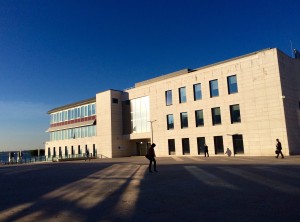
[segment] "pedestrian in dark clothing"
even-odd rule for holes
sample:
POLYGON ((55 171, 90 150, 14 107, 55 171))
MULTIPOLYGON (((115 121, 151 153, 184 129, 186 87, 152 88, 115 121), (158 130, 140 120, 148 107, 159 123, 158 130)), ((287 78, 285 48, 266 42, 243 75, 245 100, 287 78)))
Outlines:
POLYGON ((86 157, 85 161, 88 159, 90 162, 90 156, 88 148, 86 151, 86 157))
POLYGON ((155 148, 156 144, 152 143, 148 150, 149 160, 150 161, 149 166, 149 172, 152 173, 151 166, 152 168, 152 163, 153 161, 154 170, 155 172, 159 172, 156 170, 156 164, 155 155, 154 146, 155 148))
POLYGON ((281 154, 281 158, 284 158, 282 151, 282 146, 280 141, 278 140, 280 139, 276 139, 277 142, 276 147, 276 154, 277 154, 276 158, 278 158, 279 154, 281 154))
POLYGON ((204 146, 204 152, 205 158, 206 156, 209 157, 208 148, 208 147, 205 143, 204 146))

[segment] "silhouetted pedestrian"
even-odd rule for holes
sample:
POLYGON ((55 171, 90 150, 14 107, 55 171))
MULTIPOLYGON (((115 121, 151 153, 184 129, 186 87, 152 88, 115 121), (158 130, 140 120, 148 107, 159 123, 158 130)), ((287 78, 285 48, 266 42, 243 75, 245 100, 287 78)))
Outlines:
POLYGON ((225 153, 225 155, 226 153, 228 157, 231 157, 232 152, 228 147, 225 153))
POLYGON ((205 143, 204 146, 204 152, 205 158, 206 156, 209 157, 208 148, 208 147, 205 143))
POLYGON ((278 140, 280 139, 276 139, 277 142, 276 147, 276 151, 275 151, 277 155, 276 158, 278 158, 279 154, 281 154, 281 158, 284 158, 282 151, 282 146, 280 141, 278 140))
POLYGON ((152 166, 152 162, 153 162, 154 170, 155 172, 159 172, 156 170, 156 165, 155 154, 154 147, 157 145, 153 143, 152 143, 148 150, 149 160, 150 161, 149 164, 149 172, 152 173, 152 169, 151 171, 152 166))
POLYGON ((90 162, 90 156, 88 148, 86 151, 86 157, 85 161, 88 159, 90 162))

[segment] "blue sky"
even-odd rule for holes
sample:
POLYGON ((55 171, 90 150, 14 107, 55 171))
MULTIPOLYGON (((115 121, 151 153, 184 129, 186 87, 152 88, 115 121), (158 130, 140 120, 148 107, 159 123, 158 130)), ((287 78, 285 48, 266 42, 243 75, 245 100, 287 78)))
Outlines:
POLYGON ((109 89, 117 89, 121 90, 131 87, 137 82, 186 68, 195 68, 270 47, 276 47, 291 56, 291 40, 294 48, 300 49, 300 0, 234 0, 230 1, 204 0, 118 0, 95 1, 87 0, 82 1, 48 0, 0 0, 0 151, 26 149, 43 147, 43 142, 48 140, 49 136, 45 131, 49 125, 48 110, 59 106, 94 97, 96 93, 109 89))

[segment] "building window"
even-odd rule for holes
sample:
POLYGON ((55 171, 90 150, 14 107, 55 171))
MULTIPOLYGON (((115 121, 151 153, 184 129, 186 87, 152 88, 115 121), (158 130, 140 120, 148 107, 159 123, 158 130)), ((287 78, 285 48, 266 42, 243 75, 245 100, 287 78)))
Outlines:
POLYGON ((130 109, 131 107, 131 114, 130 112, 131 118, 131 132, 135 133, 150 132, 151 130, 150 117, 149 100, 149 96, 145 96, 145 97, 138 98, 131 100, 131 104, 130 109))
POLYGON ((82 155, 81 154, 81 149, 79 144, 78 146, 78 156, 82 155))
POLYGON ((183 155, 189 155, 190 153, 190 149, 189 138, 182 138, 182 149, 183 155))
POLYGON ((231 123, 240 123, 241 121, 240 111, 239 104, 235 104, 237 105, 230 105, 230 111, 231 119, 231 123))
POLYGON ((62 158, 62 150, 60 146, 59 149, 59 157, 62 158))
POLYGON ((169 90, 165 92, 166 104, 167 106, 172 105, 172 90, 169 90))
POLYGON ((210 95, 211 99, 212 97, 216 97, 219 96, 218 84, 218 80, 212 80, 209 82, 210 86, 210 95))
POLYGON ((199 83, 200 84, 195 84, 193 85, 194 97, 194 101, 200 100, 202 99, 202 95, 201 84, 199 83))
POLYGON ((236 75, 232 75, 234 76, 228 76, 227 78, 228 90, 228 94, 230 94, 237 93, 238 92, 238 88, 237 83, 236 75))
POLYGON ((221 124, 221 116, 220 107, 215 107, 217 108, 213 108, 211 109, 212 117, 212 124, 215 125, 221 124))
POLYGON ((187 128, 188 126, 188 117, 187 112, 182 112, 184 113, 180 113, 181 123, 181 128, 187 128))
POLYGON ((65 146, 65 156, 68 157, 68 148, 69 147, 65 146))
POLYGON ((204 152, 204 147, 205 141, 205 137, 197 137, 197 143, 198 155, 202 154, 201 153, 201 150, 203 154, 204 152))
POLYGON ((118 99, 116 98, 112 98, 112 103, 118 104, 118 99))
POLYGON ((215 150, 215 154, 224 154, 224 153, 223 137, 221 136, 214 136, 214 142, 215 150))
POLYGON ((196 127, 203 126, 204 126, 204 125, 203 110, 196 110, 195 113, 196 127))
POLYGON ((181 87, 180 89, 179 87, 179 102, 181 103, 185 103, 186 101, 186 88, 185 87, 181 87))
POLYGON ((167 114, 167 128, 168 130, 173 129, 174 129, 174 121, 173 114, 169 114, 168 116, 167 114))
POLYGON ((234 135, 232 135, 233 146, 233 150, 234 154, 244 154, 243 136, 238 134, 234 135))
POLYGON ((175 139, 168 139, 168 143, 169 155, 175 155, 175 139))

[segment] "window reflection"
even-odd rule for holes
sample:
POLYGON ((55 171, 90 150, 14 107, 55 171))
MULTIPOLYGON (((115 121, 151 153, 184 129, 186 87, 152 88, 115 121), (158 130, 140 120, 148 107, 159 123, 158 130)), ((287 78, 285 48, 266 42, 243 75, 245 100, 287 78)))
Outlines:
POLYGON ((230 94, 237 93, 238 91, 237 80, 236 75, 231 76, 227 77, 228 90, 228 94, 230 94))
POLYGON ((130 102, 131 106, 131 132, 136 133, 146 132, 150 132, 150 122, 149 124, 150 118, 149 98, 149 96, 145 96, 147 97, 143 97, 131 100, 130 102))
POLYGON ((97 104, 93 103, 91 104, 90 104, 74 108, 66 110, 51 114, 50 117, 50 122, 51 124, 61 122, 67 121, 84 117, 92 116, 96 114, 96 105, 97 104))
POLYGON ((215 97, 219 96, 218 84, 218 80, 213 80, 209 82, 210 86, 210 97, 215 97))

